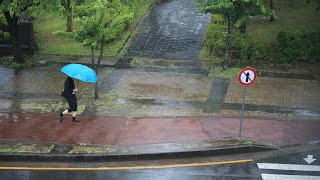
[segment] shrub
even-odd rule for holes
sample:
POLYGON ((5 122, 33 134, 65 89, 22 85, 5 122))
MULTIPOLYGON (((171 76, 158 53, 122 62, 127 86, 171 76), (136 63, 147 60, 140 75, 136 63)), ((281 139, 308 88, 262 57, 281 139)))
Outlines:
POLYGON ((209 24, 208 28, 207 29, 205 41, 204 43, 205 47, 209 49, 210 53, 214 53, 221 54, 222 51, 222 54, 225 47, 226 34, 227 34, 226 30, 227 30, 225 26, 223 25, 213 24, 209 24))
POLYGON ((272 54, 270 50, 270 45, 260 39, 250 35, 249 38, 250 36, 250 58, 248 59, 271 59, 272 54))
POLYGON ((234 33, 232 38, 231 49, 233 53, 232 54, 235 58, 239 58, 241 60, 245 60, 250 59, 251 54, 250 49, 251 48, 250 38, 247 34, 241 33, 234 33))
POLYGON ((279 61, 284 62, 297 63, 301 61, 307 62, 311 62, 315 61, 319 59, 320 37, 319 32, 308 32, 307 30, 298 28, 288 28, 278 33, 277 38, 278 43, 278 47, 279 61))
POLYGON ((222 24, 224 24, 224 19, 222 15, 217 14, 213 14, 211 17, 211 23, 208 25, 204 42, 205 47, 208 49, 211 54, 214 53, 219 54, 223 53, 225 47, 225 43, 227 31, 226 27, 222 24))

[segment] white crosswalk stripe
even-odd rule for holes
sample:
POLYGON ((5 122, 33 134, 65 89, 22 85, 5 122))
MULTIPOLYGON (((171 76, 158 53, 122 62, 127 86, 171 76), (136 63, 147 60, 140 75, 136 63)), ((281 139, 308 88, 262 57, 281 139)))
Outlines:
POLYGON ((320 176, 306 175, 288 175, 284 173, 285 174, 278 174, 279 172, 279 170, 286 171, 306 172, 320 172, 320 166, 310 165, 289 164, 266 163, 257 163, 259 169, 264 170, 278 170, 276 174, 265 173, 261 173, 263 180, 320 180, 320 176))
POLYGON ((275 174, 261 174, 263 179, 264 180, 320 180, 320 177, 318 176, 313 176, 297 175, 291 175, 275 174))

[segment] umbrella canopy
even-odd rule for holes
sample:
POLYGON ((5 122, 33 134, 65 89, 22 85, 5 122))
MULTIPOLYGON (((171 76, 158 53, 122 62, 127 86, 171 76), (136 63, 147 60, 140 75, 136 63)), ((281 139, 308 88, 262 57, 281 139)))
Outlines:
POLYGON ((84 65, 80 64, 69 64, 65 66, 61 69, 61 73, 62 72, 68 76, 72 78, 73 78, 77 79, 81 81, 94 83, 97 82, 98 78, 98 77, 94 70, 84 65))

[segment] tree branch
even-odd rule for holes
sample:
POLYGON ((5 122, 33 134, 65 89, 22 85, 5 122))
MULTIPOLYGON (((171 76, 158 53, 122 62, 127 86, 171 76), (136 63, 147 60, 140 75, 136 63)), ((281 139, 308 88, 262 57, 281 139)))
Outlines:
POLYGON ((104 24, 104 26, 105 28, 109 26, 113 21, 115 19, 120 15, 120 12, 116 12, 118 13, 110 20, 104 24))

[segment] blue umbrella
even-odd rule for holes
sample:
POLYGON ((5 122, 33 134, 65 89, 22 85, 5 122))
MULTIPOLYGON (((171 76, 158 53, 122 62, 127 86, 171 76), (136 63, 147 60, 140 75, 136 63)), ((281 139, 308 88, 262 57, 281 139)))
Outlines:
POLYGON ((96 83, 98 79, 98 77, 94 70, 84 65, 80 64, 69 64, 65 66, 61 69, 61 73, 62 72, 68 76, 72 78, 78 79, 78 80, 86 82, 96 83))

